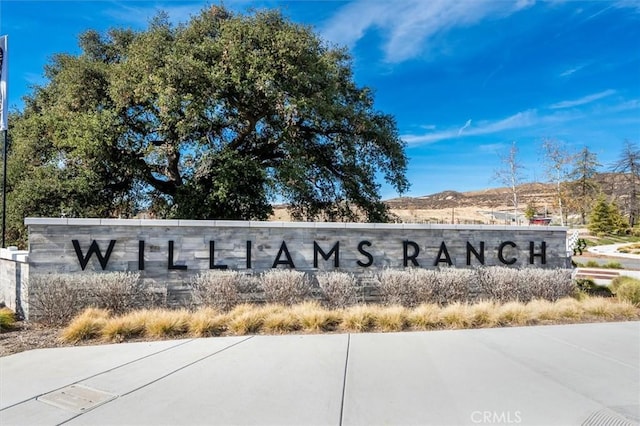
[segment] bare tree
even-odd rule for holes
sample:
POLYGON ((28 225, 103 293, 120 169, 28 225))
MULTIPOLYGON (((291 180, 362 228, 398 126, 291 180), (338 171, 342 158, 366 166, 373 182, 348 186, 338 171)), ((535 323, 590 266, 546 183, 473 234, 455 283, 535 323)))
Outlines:
POLYGON ((511 190, 511 200, 514 211, 514 220, 517 221, 519 200, 518 197, 518 188, 520 184, 524 182, 523 172, 524 168, 518 158, 518 150, 515 140, 506 155, 500 155, 501 167, 495 171, 495 179, 503 185, 508 186, 511 190))
POLYGON ((567 166, 571 163, 572 157, 568 150, 564 144, 554 139, 545 139, 542 143, 542 147, 545 165, 545 172, 548 180, 555 183, 556 187, 556 193, 560 217, 562 227, 565 224, 563 206, 563 193, 561 189, 562 184, 566 181, 568 174, 567 166))
POLYGON ((612 170, 616 173, 622 173, 625 178, 626 184, 625 190, 628 194, 627 201, 627 211, 629 218, 629 226, 634 227, 638 213, 638 191, 640 184, 640 151, 635 143, 626 140, 623 149, 617 162, 613 166, 612 170))

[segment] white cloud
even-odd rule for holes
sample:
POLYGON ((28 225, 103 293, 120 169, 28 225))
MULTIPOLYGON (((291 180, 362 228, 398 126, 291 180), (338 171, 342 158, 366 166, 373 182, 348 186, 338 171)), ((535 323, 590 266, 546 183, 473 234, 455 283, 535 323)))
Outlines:
POLYGON ((461 135, 463 131, 470 127, 473 120, 469 119, 462 128, 459 129, 458 134, 459 135, 461 135))
POLYGON ((566 70, 559 74, 560 77, 568 77, 581 70, 586 67, 587 64, 581 64, 576 66, 575 66, 566 70))
POLYGON ((595 101, 612 95, 616 93, 616 91, 612 89, 607 90, 579 98, 580 99, 562 101, 551 105, 550 108, 553 109, 564 109, 587 104, 595 101))
POLYGON ((529 109, 495 121, 482 121, 478 122, 471 128, 465 130, 463 135, 458 129, 453 128, 446 130, 418 135, 402 135, 401 138, 408 144, 414 146, 433 143, 463 137, 494 134, 506 131, 566 122, 583 116, 578 113, 562 112, 560 111, 549 114, 540 115, 536 109, 529 109))
POLYGON ((532 1, 521 1, 517 2, 486 0, 452 2, 448 0, 407 0, 400 2, 374 2, 366 0, 357 0, 340 9, 324 27, 322 33, 324 38, 342 45, 353 46, 363 37, 368 30, 377 29, 382 31, 385 42, 383 48, 386 60, 390 62, 400 62, 420 54, 434 44, 439 36, 454 28, 471 26, 491 17, 500 17, 507 16, 532 5, 532 1))

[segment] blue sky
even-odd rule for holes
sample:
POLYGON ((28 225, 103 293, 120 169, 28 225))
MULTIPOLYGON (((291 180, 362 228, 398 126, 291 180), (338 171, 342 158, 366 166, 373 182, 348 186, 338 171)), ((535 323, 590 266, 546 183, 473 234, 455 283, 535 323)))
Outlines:
MULTIPOLYGON (((349 47, 353 57, 355 80, 375 90, 377 108, 396 117, 400 133, 408 145, 410 192, 406 195, 419 196, 450 189, 464 192, 500 185, 492 178, 502 156, 515 140, 527 181, 546 181, 540 147, 545 138, 555 139, 576 151, 587 145, 607 168, 618 157, 626 139, 640 144, 640 1, 490 1, 486 0, 310 1, 226 1, 225 6, 240 13, 250 8, 278 8, 295 22, 309 25, 328 42, 349 47)), ((77 36, 86 29, 106 30, 111 27, 145 28, 148 21, 159 9, 167 11, 173 22, 183 22, 204 7, 217 2, 179 1, 58 1, 0 0, 0 34, 9 36, 9 106, 14 109, 22 108, 22 98, 34 84, 42 84, 44 66, 52 55, 59 52, 78 53, 77 36)), ((383 185, 383 199, 396 196, 391 189, 383 185)))

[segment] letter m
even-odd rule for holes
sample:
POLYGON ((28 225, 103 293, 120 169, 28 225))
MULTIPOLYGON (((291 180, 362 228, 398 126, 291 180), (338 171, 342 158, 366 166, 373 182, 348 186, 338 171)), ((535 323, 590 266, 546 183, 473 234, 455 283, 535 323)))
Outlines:
POLYGON ((97 242, 93 240, 85 257, 83 254, 78 240, 72 240, 73 246, 81 267, 83 271, 84 271, 92 255, 95 253, 102 268, 104 271, 106 267, 116 242, 116 240, 110 240, 110 242, 105 255, 103 256, 101 252, 97 242))

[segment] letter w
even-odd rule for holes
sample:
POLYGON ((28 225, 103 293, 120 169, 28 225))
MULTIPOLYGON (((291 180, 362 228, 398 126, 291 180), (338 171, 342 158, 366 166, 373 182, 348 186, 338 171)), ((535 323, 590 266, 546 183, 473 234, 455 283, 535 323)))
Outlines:
POLYGON ((110 242, 105 255, 103 256, 101 252, 97 242, 93 240, 85 257, 80 247, 79 240, 72 240, 73 245, 81 267, 84 272, 86 267, 91 256, 95 253, 102 268, 104 271, 106 267, 116 242, 116 240, 110 240, 110 242))

